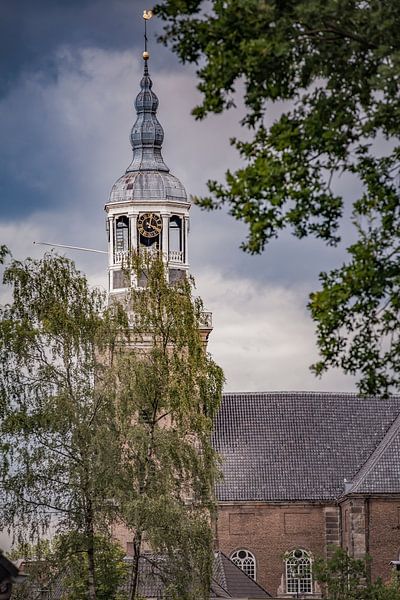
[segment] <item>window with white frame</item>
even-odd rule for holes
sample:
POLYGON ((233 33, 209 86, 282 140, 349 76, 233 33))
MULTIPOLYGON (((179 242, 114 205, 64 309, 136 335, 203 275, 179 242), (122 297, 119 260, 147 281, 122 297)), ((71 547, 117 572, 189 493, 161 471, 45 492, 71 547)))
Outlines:
POLYGON ((286 593, 291 594, 312 594, 313 590, 312 571, 312 562, 310 554, 306 551, 302 549, 296 549, 286 555, 285 561, 286 593))
POLYGON ((254 580, 256 580, 256 563, 255 556, 249 551, 245 549, 241 549, 234 552, 230 557, 231 561, 235 564, 242 570, 250 577, 254 580))

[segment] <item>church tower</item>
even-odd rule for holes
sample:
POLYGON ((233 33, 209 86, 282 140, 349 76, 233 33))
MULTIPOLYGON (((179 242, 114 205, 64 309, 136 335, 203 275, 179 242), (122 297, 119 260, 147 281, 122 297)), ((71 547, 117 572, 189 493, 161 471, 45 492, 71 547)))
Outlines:
MULTIPOLYGON (((124 293, 131 286, 142 287, 146 285, 146 279, 128 281, 124 269, 132 253, 140 252, 160 253, 166 268, 168 279, 171 284, 187 276, 189 272, 188 242, 190 201, 183 185, 170 171, 165 163, 161 153, 164 134, 163 129, 157 118, 158 99, 152 88, 152 81, 149 75, 148 63, 149 55, 146 49, 143 54, 144 70, 135 104, 137 117, 131 131, 130 139, 133 152, 133 158, 125 173, 116 182, 112 188, 109 199, 105 206, 107 214, 108 249, 108 288, 110 296, 124 293)), ((200 328, 200 333, 205 345, 212 330, 212 314, 204 311, 200 328)))
MULTIPOLYGON (((135 106, 137 117, 131 131, 130 139, 133 152, 133 158, 125 173, 115 183, 105 208, 107 215, 108 247, 108 285, 110 295, 123 292, 129 285, 124 274, 123 267, 131 252, 160 252, 166 267, 170 284, 187 275, 189 268, 188 248, 189 214, 190 204, 184 186, 170 171, 162 158, 163 129, 157 118, 158 99, 152 88, 152 81, 149 75, 148 62, 149 54, 144 52, 144 72, 140 84, 141 89, 135 100, 135 106)), ((138 286, 144 285, 144 281, 133 281, 132 284, 138 286)))

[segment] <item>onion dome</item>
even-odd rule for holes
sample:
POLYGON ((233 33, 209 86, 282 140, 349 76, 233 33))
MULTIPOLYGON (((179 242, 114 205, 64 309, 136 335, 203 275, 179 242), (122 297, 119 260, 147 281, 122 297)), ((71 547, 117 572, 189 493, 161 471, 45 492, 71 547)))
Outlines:
POLYGON ((169 171, 162 158, 161 149, 164 136, 163 129, 158 120, 156 114, 159 102, 157 96, 152 90, 152 81, 149 75, 148 70, 147 61, 145 61, 144 69, 144 73, 140 84, 141 90, 137 96, 135 103, 137 118, 135 123, 132 128, 130 138, 133 151, 133 159, 131 164, 128 168, 126 172, 142 171, 146 170, 169 171))
POLYGON ((149 75, 147 60, 145 56, 144 72, 140 84, 141 89, 135 100, 135 107, 137 114, 137 118, 132 128, 130 138, 133 154, 133 158, 124 175, 117 180, 111 191, 109 203, 149 200, 166 200, 187 202, 187 195, 184 187, 180 181, 170 173, 168 168, 163 159, 161 151, 164 135, 163 129, 157 118, 156 113, 159 101, 156 95, 152 90, 152 81, 149 75))

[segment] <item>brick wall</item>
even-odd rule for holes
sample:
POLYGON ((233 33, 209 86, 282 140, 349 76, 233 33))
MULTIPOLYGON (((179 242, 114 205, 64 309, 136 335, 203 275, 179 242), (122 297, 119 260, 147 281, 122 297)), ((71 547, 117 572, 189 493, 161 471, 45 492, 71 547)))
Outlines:
POLYGON ((283 559, 286 552, 299 548, 309 551, 314 556, 326 556, 326 541, 337 542, 339 533, 338 528, 339 519, 337 508, 311 504, 301 504, 275 505, 263 503, 220 504, 217 526, 217 532, 219 547, 226 555, 230 556, 232 552, 241 548, 249 550, 255 555, 257 566, 257 581, 272 594, 280 595, 284 594, 283 567, 283 559))
POLYGON ((367 501, 368 523, 368 552, 372 558, 371 575, 373 580, 379 576, 386 580, 390 578, 391 572, 390 561, 394 560, 398 560, 400 548, 400 498, 396 499, 370 499, 367 501))

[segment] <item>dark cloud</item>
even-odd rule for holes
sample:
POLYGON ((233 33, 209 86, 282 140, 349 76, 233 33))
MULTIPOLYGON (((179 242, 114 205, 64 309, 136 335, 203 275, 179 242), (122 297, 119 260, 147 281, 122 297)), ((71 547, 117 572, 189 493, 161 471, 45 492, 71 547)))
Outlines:
MULTIPOLYGON (((0 128, 3 134, 0 149, 0 162, 3 166, 0 181, 1 205, 0 240, 10 245, 16 258, 42 254, 45 247, 33 246, 35 240, 104 249, 106 244, 103 208, 112 185, 128 166, 131 156, 129 130, 135 118, 133 106, 143 68, 139 48, 134 51, 117 40, 111 49, 100 39, 89 44, 89 37, 77 31, 77 38, 55 38, 41 46, 53 49, 45 59, 51 59, 55 76, 49 78, 47 67, 21 65, 25 76, 17 77, 0 103, 0 128)), ((297 241, 287 233, 271 243, 263 255, 254 257, 245 254, 238 248, 246 233, 245 227, 223 212, 205 213, 193 206, 190 245, 191 268, 207 307, 214 312, 215 328, 209 348, 226 369, 229 389, 330 388, 352 386, 337 375, 316 384, 306 368, 315 358, 313 327, 305 309, 308 291, 316 287, 318 272, 340 262, 344 255, 314 240, 297 241)), ((240 166, 239 155, 228 143, 230 136, 242 136, 240 122, 242 107, 197 123, 190 115, 191 108, 199 101, 193 69, 177 65, 166 48, 153 46, 150 68, 156 92, 160 100, 159 119, 165 130, 164 158, 171 170, 184 184, 190 194, 204 194, 207 179, 221 179, 228 168, 234 170, 240 166)), ((89 277, 91 283, 106 286, 106 256, 65 251, 89 277)), ((82 27, 87 27, 88 11, 101 2, 84 3, 75 8, 78 15, 86 14, 82 27)), ((48 14, 43 24, 37 26, 43 32, 50 27, 48 14)), ((60 18, 56 8, 64 5, 56 2, 54 25, 59 24, 60 18)), ((106 9, 100 20, 112 19, 106 9)), ((126 9, 126 3, 115 2, 116 7, 126 9)))
MULTIPOLYGON (((87 47, 94 46, 99 48, 124 50, 142 44, 143 34, 143 22, 141 17, 144 5, 143 0, 2 0, 0 7, 0 95, 4 95, 21 75, 32 70, 39 70, 48 77, 54 79, 57 75, 57 68, 54 59, 57 48, 64 46, 87 47)), ((156 32, 160 30, 160 24, 153 20, 150 35, 154 40, 156 32)))

